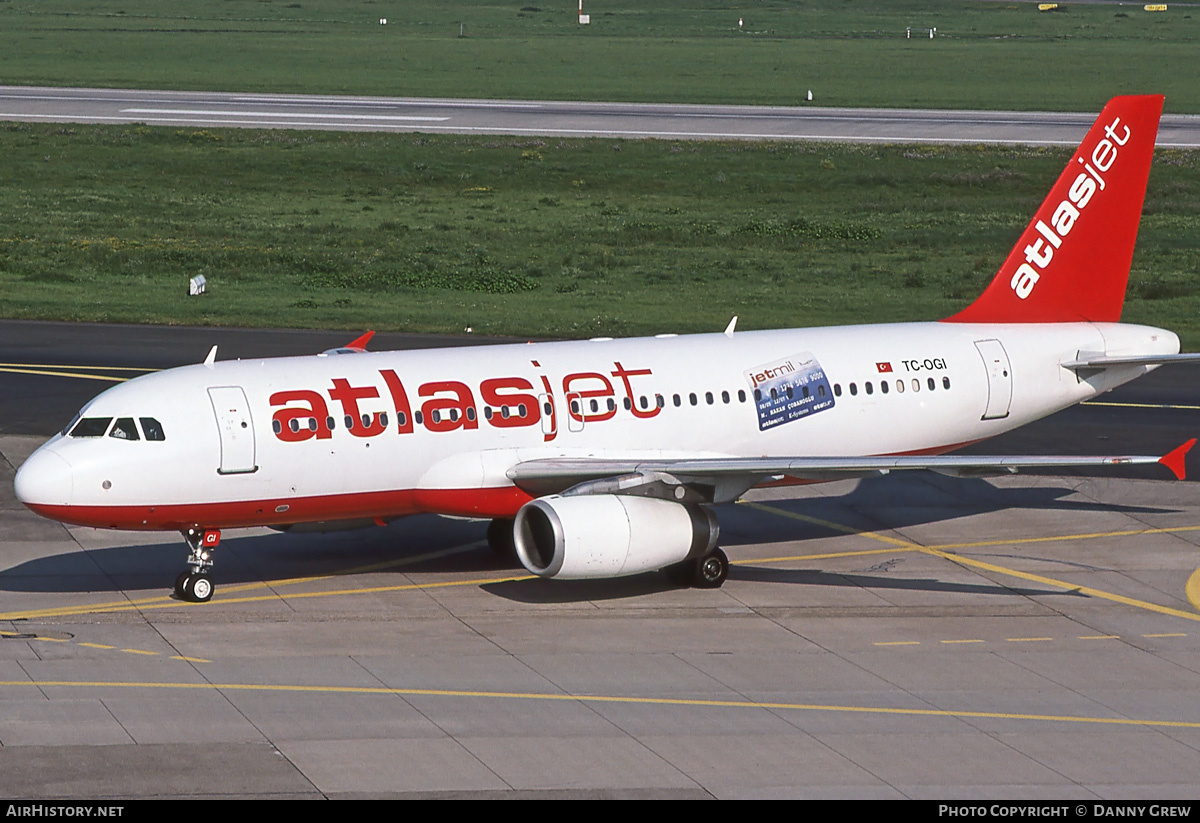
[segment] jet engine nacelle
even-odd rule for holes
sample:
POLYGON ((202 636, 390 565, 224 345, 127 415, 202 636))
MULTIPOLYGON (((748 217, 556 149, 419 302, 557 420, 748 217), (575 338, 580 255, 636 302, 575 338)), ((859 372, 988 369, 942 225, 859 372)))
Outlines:
POLYGON ((696 505, 685 505, 661 499, 620 495, 591 495, 563 496, 555 495, 533 500, 519 510, 514 525, 514 537, 518 557, 527 570, 544 578, 579 579, 618 577, 661 569, 684 560, 703 556, 715 548, 719 537, 719 526, 714 514, 706 508, 696 505))

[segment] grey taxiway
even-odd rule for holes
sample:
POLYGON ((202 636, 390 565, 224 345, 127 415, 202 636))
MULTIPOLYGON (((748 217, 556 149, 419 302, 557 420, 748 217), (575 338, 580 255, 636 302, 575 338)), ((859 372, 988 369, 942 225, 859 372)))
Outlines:
MULTIPOLYGON (((93 393, 138 371, 198 361, 215 341, 228 357, 315 352, 348 341, 346 334, 0 322, 0 792, 0 796, 41 798, 238 797, 546 797, 1193 798, 1200 765, 1200 551, 1198 486, 1144 477, 882 478, 755 493, 718 511, 734 569, 717 592, 675 588, 660 574, 578 584, 537 580, 491 555, 482 523, 423 516, 368 530, 333 534, 227 533, 218 554, 216 598, 206 604, 184 604, 169 594, 186 552, 178 536, 97 531, 44 521, 17 504, 10 485, 15 467, 93 393)), ((1200 395, 1192 368, 1158 372, 1091 405, 1078 407, 976 449, 998 452, 1163 451, 1200 428, 1200 395)), ((377 349, 466 342, 380 334, 377 349)))

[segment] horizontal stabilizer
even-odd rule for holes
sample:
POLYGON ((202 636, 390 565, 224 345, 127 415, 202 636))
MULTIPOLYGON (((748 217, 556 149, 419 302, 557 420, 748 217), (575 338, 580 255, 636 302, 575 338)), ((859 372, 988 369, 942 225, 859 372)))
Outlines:
POLYGON ((1087 369, 1102 369, 1133 366, 1193 364, 1200 364, 1200 353, 1179 353, 1177 354, 1163 354, 1139 356, 1107 356, 1103 355, 1089 356, 1063 363, 1062 367, 1074 370, 1087 369))

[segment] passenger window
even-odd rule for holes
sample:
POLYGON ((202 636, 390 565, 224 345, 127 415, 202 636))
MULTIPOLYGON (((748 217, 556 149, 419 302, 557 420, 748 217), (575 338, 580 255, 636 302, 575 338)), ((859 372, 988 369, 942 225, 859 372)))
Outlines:
POLYGON ((912 381, 912 387, 914 392, 920 392, 920 383, 919 379, 915 378, 912 381))
POLYGON ((728 404, 730 403, 730 396, 728 391, 722 391, 721 395, 723 403, 728 404))
POLYGON ((705 396, 707 404, 712 405, 714 401, 714 398, 712 392, 705 392, 705 396))
POLYGON ((680 395, 674 393, 673 398, 673 402, 675 407, 681 407, 682 401, 680 395))
POLYGON ((661 394, 655 394, 656 403, 657 407, 661 409, 665 407, 665 400, 661 394))
POLYGON ((865 391, 867 395, 873 395, 873 384, 870 380, 865 383, 865 391))
POLYGON ((738 399, 740 403, 745 403, 747 398, 744 390, 739 389, 738 394, 738 399))
POLYGON ((842 396, 842 391, 840 383, 834 383, 833 390, 835 397, 839 397, 842 396))
MULTIPOLYGON (((466 411, 466 416, 468 420, 474 422, 476 419, 476 412, 474 407, 468 407, 466 411)), ((384 416, 386 426, 386 413, 384 416)), ((546 413, 549 414, 549 411, 546 413)))
POLYGON ((849 384, 849 391, 851 396, 856 396, 858 392, 857 391, 857 385, 853 382, 849 384))
POLYGON ((102 437, 107 431, 112 418, 108 417, 98 418, 84 418, 80 420, 70 432, 70 437, 102 437))
POLYGON ((155 418, 145 417, 139 418, 146 441, 165 441, 165 434, 161 425, 155 418))
POLYGON ((903 379, 897 379, 896 384, 896 388, 898 393, 903 393, 905 389, 905 385, 903 379))
POLYGON ((132 418, 118 418, 109 435, 111 437, 124 440, 140 440, 139 434, 132 418))
POLYGON ((943 388, 949 391, 950 387, 950 381, 948 376, 944 376, 942 380, 943 388))
POLYGON ((927 379, 927 385, 929 390, 931 391, 935 390, 936 386, 935 380, 931 377, 927 379))
POLYGON ((883 394, 887 394, 889 391, 889 383, 885 380, 881 380, 880 389, 883 394))
POLYGON ((692 406, 696 406, 698 402, 697 395, 694 393, 690 393, 689 396, 690 403, 692 406))
POLYGON ((335 428, 335 418, 331 416, 327 416, 326 421, 326 427, 332 432, 335 428))

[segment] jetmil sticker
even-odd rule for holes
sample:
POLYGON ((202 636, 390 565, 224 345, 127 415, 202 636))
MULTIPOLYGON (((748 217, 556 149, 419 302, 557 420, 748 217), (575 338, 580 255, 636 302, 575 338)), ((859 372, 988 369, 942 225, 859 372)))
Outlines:
POLYGON ((830 384, 822 367, 811 353, 805 352, 755 367, 744 372, 753 390, 760 432, 834 407, 835 403, 830 384))

